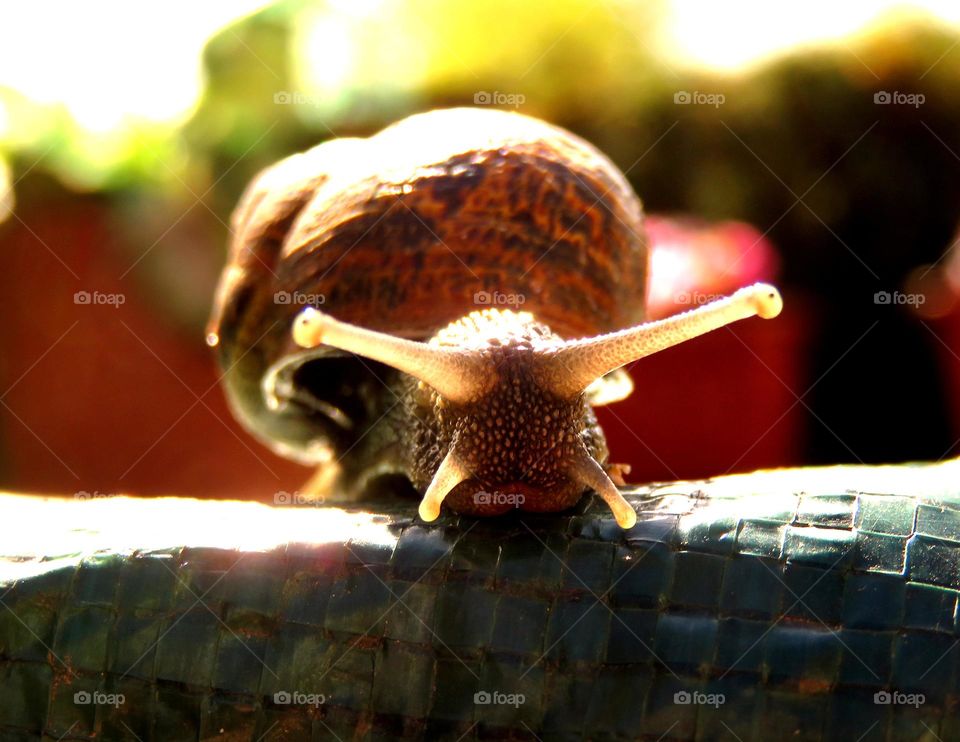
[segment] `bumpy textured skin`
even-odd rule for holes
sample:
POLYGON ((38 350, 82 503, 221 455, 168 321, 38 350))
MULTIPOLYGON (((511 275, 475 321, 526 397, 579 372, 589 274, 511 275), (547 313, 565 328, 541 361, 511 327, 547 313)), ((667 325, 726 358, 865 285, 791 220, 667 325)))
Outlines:
POLYGON ((308 463, 345 451, 362 438, 342 464, 357 471, 371 465, 369 426, 395 402, 398 377, 377 364, 346 359, 317 361, 300 368, 305 358, 337 358, 328 348, 305 353, 292 346, 288 331, 303 302, 322 294, 322 309, 338 319, 409 338, 422 339, 490 301, 517 301, 562 337, 578 337, 622 328, 643 320, 647 273, 647 249, 641 204, 620 171, 594 147, 566 131, 526 116, 489 109, 448 109, 412 116, 367 139, 336 139, 272 166, 252 183, 233 217, 234 236, 209 329, 216 336, 227 395, 241 422, 276 451, 308 463), (267 406, 262 385, 266 373, 279 364, 284 368, 275 380, 277 404, 267 406), (276 304, 275 293, 286 291, 292 302, 276 304))
POLYGON ((51 501, 36 511, 0 496, 0 512, 32 515, 0 544, 0 731, 1 740, 345 740, 576 740, 870 742, 960 739, 960 615, 960 476, 955 462, 941 466, 842 467, 738 476, 708 482, 661 485, 625 493, 640 515, 634 529, 620 530, 601 501, 588 499, 574 514, 417 522, 415 504, 390 503, 347 515, 340 510, 172 500, 51 501), (118 706, 76 705, 74 693, 123 693, 126 701, 118 706), (323 694, 320 706, 277 703, 275 693, 323 694), (520 705, 475 703, 476 692, 525 695, 520 705), (723 704, 675 703, 676 693, 724 694, 723 704), (893 703, 875 703, 875 693, 901 693, 893 703))
POLYGON ((602 465, 607 463, 608 451, 603 433, 585 396, 565 400, 545 391, 533 375, 532 352, 558 344, 558 336, 527 313, 484 309, 451 324, 429 341, 439 347, 477 347, 499 380, 492 391, 473 403, 458 405, 443 399, 428 386, 407 378, 404 397, 410 400, 407 413, 397 423, 406 427, 395 432, 409 443, 403 449, 402 467, 419 491, 425 491, 446 452, 455 447, 457 458, 471 473, 471 478, 457 485, 445 498, 445 505, 465 515, 499 515, 515 508, 525 511, 558 512, 573 506, 585 491, 582 483, 571 478, 566 468, 580 449, 602 465))

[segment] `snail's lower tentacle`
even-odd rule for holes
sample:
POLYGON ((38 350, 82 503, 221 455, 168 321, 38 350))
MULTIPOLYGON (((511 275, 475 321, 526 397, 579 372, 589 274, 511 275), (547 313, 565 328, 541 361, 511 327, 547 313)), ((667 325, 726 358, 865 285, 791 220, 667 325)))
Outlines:
POLYGON ((597 463, 583 447, 570 463, 568 467, 568 472, 572 478, 597 492, 610 508, 618 524, 623 528, 631 528, 636 522, 637 516, 633 508, 623 497, 613 482, 598 462, 597 463))
POLYGON ((318 465, 316 471, 304 482, 299 491, 309 498, 317 498, 321 503, 326 498, 330 497, 331 493, 336 491, 337 483, 342 475, 342 467, 339 461, 332 460, 318 465))
POLYGON ((429 522, 435 520, 439 516, 441 504, 444 499, 456 485, 468 478, 469 474, 459 462, 454 449, 451 449, 441 463, 419 505, 418 513, 423 520, 429 522))

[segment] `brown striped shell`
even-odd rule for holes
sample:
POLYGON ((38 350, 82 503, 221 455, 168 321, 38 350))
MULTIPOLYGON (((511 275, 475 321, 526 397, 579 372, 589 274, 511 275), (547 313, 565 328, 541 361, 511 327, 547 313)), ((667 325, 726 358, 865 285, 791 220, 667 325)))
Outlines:
POLYGON ((249 186, 233 216, 234 235, 209 328, 209 343, 217 346, 227 395, 240 421, 277 452, 306 463, 320 462, 347 449, 379 419, 394 400, 382 390, 383 367, 329 348, 305 350, 291 343, 290 329, 296 315, 311 302, 338 319, 410 339, 426 339, 467 313, 490 306, 527 310, 561 337, 580 337, 620 329, 643 320, 648 256, 641 204, 620 171, 597 149, 569 132, 527 116, 490 109, 444 109, 411 116, 370 137, 336 139, 286 159, 262 172, 249 186))

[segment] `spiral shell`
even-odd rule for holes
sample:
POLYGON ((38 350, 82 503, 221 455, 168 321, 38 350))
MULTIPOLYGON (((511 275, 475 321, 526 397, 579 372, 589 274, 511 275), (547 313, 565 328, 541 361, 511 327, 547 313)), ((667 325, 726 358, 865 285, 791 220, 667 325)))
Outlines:
POLYGON ((648 251, 641 204, 620 171, 596 148, 563 129, 523 115, 490 109, 444 109, 411 116, 368 138, 336 138, 266 169, 251 183, 233 216, 233 239, 209 328, 208 342, 217 347, 228 398, 242 423, 275 451, 305 463, 322 462, 346 449, 384 412, 377 365, 327 347, 304 350, 291 343, 290 326, 306 304, 316 304, 339 319, 408 339, 425 339, 469 312, 491 306, 527 310, 561 337, 581 337, 623 328, 643 320, 648 251))

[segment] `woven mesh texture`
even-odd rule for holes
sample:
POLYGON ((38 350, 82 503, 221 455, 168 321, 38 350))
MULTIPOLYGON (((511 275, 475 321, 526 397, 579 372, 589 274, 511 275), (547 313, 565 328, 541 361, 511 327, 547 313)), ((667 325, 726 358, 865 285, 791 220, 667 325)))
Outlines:
POLYGON ((449 518, 427 526, 416 522, 414 505, 393 505, 379 510, 390 537, 374 543, 344 533, 342 542, 289 545, 260 553, 180 545, 147 553, 97 553, 0 587, 0 739, 282 740, 494 739, 843 740, 960 739, 957 639, 960 635, 960 497, 858 492, 757 492, 745 480, 743 493, 711 495, 689 484, 651 488, 628 496, 641 514, 636 528, 621 532, 600 503, 587 501, 575 514, 509 517, 484 521, 449 518))

